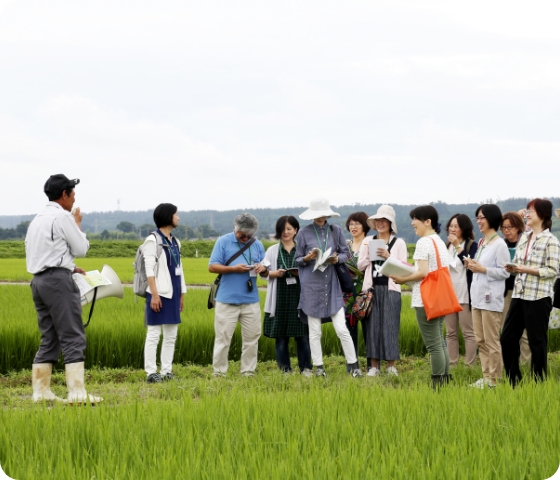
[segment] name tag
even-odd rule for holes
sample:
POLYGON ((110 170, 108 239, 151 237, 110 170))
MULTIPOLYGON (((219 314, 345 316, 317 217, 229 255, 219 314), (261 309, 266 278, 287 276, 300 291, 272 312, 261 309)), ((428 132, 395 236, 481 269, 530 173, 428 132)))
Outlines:
POLYGON ((176 276, 180 276, 181 274, 181 270, 183 269, 179 266, 175 268, 175 274, 176 276))
POLYGON ((293 277, 287 277, 286 280, 287 285, 292 285, 297 283, 297 279, 293 277))
POLYGON ((251 277, 257 277, 257 272, 256 274, 255 269, 253 269, 249 271, 250 278, 251 277))

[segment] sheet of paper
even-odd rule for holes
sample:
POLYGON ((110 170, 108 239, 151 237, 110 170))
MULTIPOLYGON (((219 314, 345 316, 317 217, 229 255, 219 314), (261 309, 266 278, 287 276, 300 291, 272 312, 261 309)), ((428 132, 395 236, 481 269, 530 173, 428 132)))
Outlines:
POLYGON ((313 269, 313 271, 319 269, 323 271, 329 266, 326 263, 327 260, 334 257, 334 255, 331 255, 332 248, 328 248, 324 253, 321 253, 321 250, 318 248, 314 248, 312 251, 316 253, 317 256, 315 261, 315 265, 313 269))
POLYGON ((80 291, 80 295, 83 296, 97 286, 110 285, 112 282, 102 275, 98 270, 88 272, 84 275, 77 273, 73 274, 72 276, 80 291))
POLYGON ((384 240, 380 239, 374 239, 369 241, 369 249, 370 261, 376 261, 380 260, 383 261, 386 259, 376 254, 379 248, 387 249, 386 243, 384 240))

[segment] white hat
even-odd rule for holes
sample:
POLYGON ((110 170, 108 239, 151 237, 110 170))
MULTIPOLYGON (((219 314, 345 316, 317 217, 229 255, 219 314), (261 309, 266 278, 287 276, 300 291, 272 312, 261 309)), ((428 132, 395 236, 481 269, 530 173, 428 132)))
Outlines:
POLYGON ((299 218, 303 220, 314 220, 314 219, 326 216, 329 217, 339 217, 341 215, 331 210, 330 205, 328 200, 324 198, 317 198, 310 201, 310 208, 299 215, 299 218))
POLYGON ((556 209, 555 212, 555 213, 558 219, 559 217, 560 219, 560 209, 556 209))
POLYGON ((368 225, 375 231, 375 225, 374 220, 379 219, 388 219, 391 223, 391 228, 394 233, 397 234, 397 228, 395 220, 395 212, 393 208, 389 205, 381 205, 378 209, 377 213, 369 217, 367 221, 368 225))

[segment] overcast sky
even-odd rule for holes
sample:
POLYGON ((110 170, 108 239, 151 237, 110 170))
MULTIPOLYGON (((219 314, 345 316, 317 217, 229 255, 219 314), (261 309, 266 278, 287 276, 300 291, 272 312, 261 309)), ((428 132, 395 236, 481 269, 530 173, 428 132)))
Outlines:
POLYGON ((44 206, 43 184, 50 174, 61 173, 83 181, 76 189, 78 203, 84 212, 116 210, 146 210, 162 202, 173 202, 182 210, 308 205, 310 198, 325 195, 333 205, 378 202, 416 204, 439 200, 456 203, 522 196, 560 196, 560 30, 554 1, 323 1, 120 1, 0 1, 0 166, 3 180, 0 192, 0 215, 35 213, 44 206))

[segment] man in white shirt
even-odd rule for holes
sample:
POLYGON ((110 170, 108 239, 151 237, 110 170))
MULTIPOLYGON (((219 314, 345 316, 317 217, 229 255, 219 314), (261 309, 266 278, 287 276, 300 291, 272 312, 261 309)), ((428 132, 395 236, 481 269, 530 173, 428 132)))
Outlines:
MULTIPOLYGON (((85 403, 88 398, 84 385, 84 367, 86 340, 82 318, 81 300, 79 290, 72 277, 73 273, 85 273, 83 269, 76 267, 73 260, 77 257, 84 257, 89 249, 89 243, 81 228, 82 216, 78 208, 71 214, 75 198, 74 187, 81 182, 77 179, 70 180, 64 175, 58 174, 50 177, 45 184, 44 191, 49 200, 44 210, 36 216, 30 224, 25 241, 27 271, 34 275, 31 285, 33 298, 38 316, 38 324, 41 334, 41 343, 32 367, 33 401, 63 401, 50 390, 50 383, 53 364, 57 362, 61 351, 64 359, 68 392, 68 403, 85 403)), ((92 404, 100 402, 102 398, 89 395, 89 399, 92 404)))

